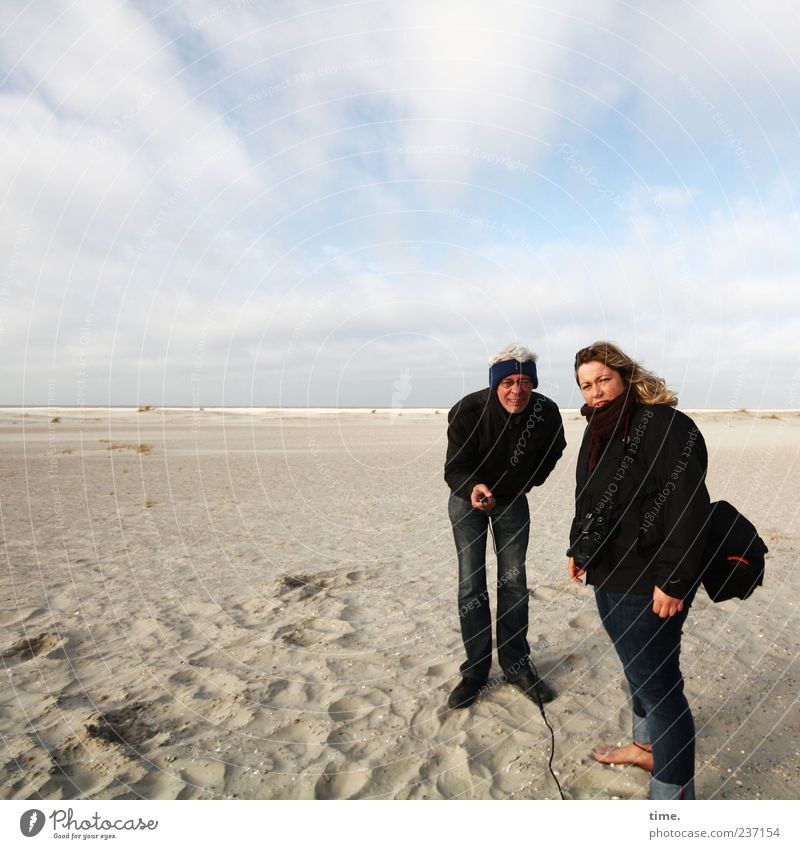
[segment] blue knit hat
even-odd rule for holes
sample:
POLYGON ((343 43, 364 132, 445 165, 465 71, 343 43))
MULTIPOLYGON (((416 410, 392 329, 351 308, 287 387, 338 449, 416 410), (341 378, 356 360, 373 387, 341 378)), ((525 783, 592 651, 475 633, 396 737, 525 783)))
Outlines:
POLYGON ((489 381, 491 389, 494 391, 502 380, 509 376, 517 374, 525 375, 530 377, 534 388, 538 388, 538 380, 536 367, 536 363, 532 361, 521 362, 517 360, 511 359, 495 363, 490 367, 489 374, 489 381))

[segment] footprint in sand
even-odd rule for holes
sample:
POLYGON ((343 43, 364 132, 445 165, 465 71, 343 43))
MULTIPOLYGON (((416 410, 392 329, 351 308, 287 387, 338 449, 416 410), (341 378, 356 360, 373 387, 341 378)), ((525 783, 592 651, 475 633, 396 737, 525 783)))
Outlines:
POLYGON ((592 630, 599 626, 600 623, 597 614, 593 612, 585 612, 578 615, 569 621, 570 628, 588 629, 592 630))
POLYGON ((19 607, 4 610, 0 610, 0 626, 10 626, 33 620, 47 613, 46 609, 38 607, 29 607, 25 608, 19 607))
POLYGON ((357 570, 353 570, 346 573, 344 577, 347 583, 350 584, 363 580, 366 576, 365 572, 357 570))
POLYGON ((371 624, 372 617, 369 611, 363 607, 356 601, 351 600, 346 600, 345 606, 339 615, 341 620, 352 625, 358 625, 362 626, 371 624))
POLYGON ((12 665, 30 660, 35 657, 46 655, 63 644, 62 638, 53 633, 44 632, 34 637, 23 637, 0 654, 7 665, 12 665))
POLYGON ((587 658, 583 653, 573 652, 562 659, 561 664, 563 664, 565 668, 571 670, 582 669, 587 666, 587 658))
POLYGON ((345 696, 331 703, 328 709, 328 714, 333 721, 347 721, 361 718, 377 709, 387 710, 391 702, 391 696, 376 688, 371 688, 366 690, 358 696, 345 696))
POLYGON ((316 641, 310 627, 310 621, 298 623, 294 623, 279 627, 275 632, 275 638, 281 640, 289 645, 301 648, 310 648, 316 641))
POLYGON ((321 576, 305 575, 300 574, 298 575, 284 575, 278 580, 279 588, 277 594, 282 597, 288 595, 295 594, 302 598, 311 598, 323 590, 326 586, 324 580, 321 576))
POLYGON ((290 623, 275 629, 274 637, 291 646, 300 648, 323 647, 332 643, 339 643, 343 637, 352 636, 353 628, 347 623, 337 619, 318 617, 314 619, 308 618, 295 623, 290 623))
POLYGON ((352 570, 345 573, 338 571, 329 571, 316 574, 309 573, 287 574, 282 575, 277 581, 278 586, 276 594, 280 597, 291 595, 301 599, 310 598, 325 590, 344 589, 365 578, 365 573, 356 570, 352 570))
POLYGON ((432 682, 445 681, 456 678, 457 670, 455 666, 452 662, 446 662, 432 665, 427 668, 426 673, 426 677, 432 682))
POLYGON ((552 602, 560 599, 563 594, 563 589, 547 585, 538 585, 529 589, 529 596, 533 599, 540 601, 552 602))
POLYGON ((164 733, 157 728, 150 717, 150 708, 143 703, 131 703, 117 709, 103 710, 90 715, 76 733, 65 738, 55 747, 47 749, 39 759, 39 768, 31 776, 40 798, 79 798, 112 790, 117 797, 121 788, 146 778, 147 769, 143 756, 143 749, 152 749, 161 743, 164 733))
POLYGON ((121 746, 129 757, 136 757, 142 745, 157 735, 159 731, 148 711, 148 707, 142 703, 134 703, 118 709, 100 712, 90 717, 84 725, 86 736, 103 744, 121 746))
POLYGON ((330 706, 328 712, 331 719, 335 721, 347 721, 362 717, 366 713, 372 710, 374 706, 369 704, 365 704, 362 700, 354 697, 346 697, 333 702, 330 706))
POLYGON ((328 770, 316 781, 313 798, 323 800, 349 799, 354 797, 366 784, 370 777, 369 770, 334 772, 333 767, 329 765, 328 770))

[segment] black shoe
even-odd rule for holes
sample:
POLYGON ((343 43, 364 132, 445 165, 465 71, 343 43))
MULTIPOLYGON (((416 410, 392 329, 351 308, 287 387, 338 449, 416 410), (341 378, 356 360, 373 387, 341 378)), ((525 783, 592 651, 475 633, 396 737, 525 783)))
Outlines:
POLYGON ((461 681, 454 689, 449 696, 447 704, 449 709, 460 709, 465 708, 474 703, 483 685, 478 679, 464 677, 461 681))
POLYGON ((539 697, 542 703, 548 703, 556 698, 556 694, 548 684, 542 679, 538 675, 535 670, 528 670, 509 682, 518 688, 529 698, 537 703, 536 693, 539 697))

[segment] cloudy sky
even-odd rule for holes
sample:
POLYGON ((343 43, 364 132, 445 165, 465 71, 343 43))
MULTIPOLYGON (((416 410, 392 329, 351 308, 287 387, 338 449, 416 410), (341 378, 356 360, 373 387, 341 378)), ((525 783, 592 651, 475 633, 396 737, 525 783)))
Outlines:
POLYGON ((609 337, 666 378, 686 407, 800 407, 800 314, 798 10, 787 0, 480 2, 433 0, 334 2, 252 0, 151 2, 6 0, 0 13, 1 208, 0 404, 447 406, 486 382, 486 357, 508 341, 519 340, 539 351, 541 388, 564 406, 579 405, 570 366, 576 348, 609 337))

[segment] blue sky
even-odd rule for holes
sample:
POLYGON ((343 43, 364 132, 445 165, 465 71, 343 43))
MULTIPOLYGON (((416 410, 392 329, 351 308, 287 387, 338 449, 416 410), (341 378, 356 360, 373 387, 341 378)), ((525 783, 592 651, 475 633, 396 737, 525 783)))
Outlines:
POLYGON ((798 213, 798 12, 787 2, 619 3, 322 2, 104 3, 6 3, 0 13, 2 250, 0 288, 1 404, 77 404, 389 406, 401 379, 405 406, 448 406, 486 381, 486 357, 510 340, 521 340, 540 354, 541 388, 565 407, 579 404, 569 367, 576 349, 596 339, 612 339, 667 379, 687 407, 800 407, 796 351, 800 325, 798 213))

